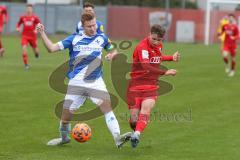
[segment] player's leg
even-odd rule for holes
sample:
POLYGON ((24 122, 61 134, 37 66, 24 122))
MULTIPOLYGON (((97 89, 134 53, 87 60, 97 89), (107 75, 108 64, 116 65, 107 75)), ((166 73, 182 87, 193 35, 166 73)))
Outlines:
POLYGON ((227 46, 224 46, 222 52, 222 56, 224 61, 225 67, 225 72, 228 73, 229 73, 230 70, 229 65, 229 57, 228 59, 229 55, 229 50, 227 46))
POLYGON ((130 87, 128 87, 126 99, 128 106, 129 112, 130 110, 130 115, 129 124, 132 130, 135 131, 136 125, 138 118, 138 117, 141 107, 142 98, 138 98, 141 97, 141 92, 134 92, 130 90, 130 87))
POLYGON ((70 85, 74 83, 74 81, 69 81, 69 84, 67 93, 65 97, 65 100, 63 105, 63 109, 60 122, 59 130, 60 134, 60 138, 56 138, 49 141, 47 144, 53 146, 65 144, 70 142, 71 123, 70 122, 72 118, 73 114, 78 108, 82 106, 86 99, 86 97, 82 95, 82 91, 81 93, 80 91, 78 95, 72 93, 76 93, 76 89, 78 90, 80 89, 81 91, 81 88, 77 88, 76 86, 72 86, 70 85))
POLYGON ((24 64, 25 68, 25 69, 29 69, 28 60, 27 50, 28 42, 27 38, 23 37, 22 38, 21 42, 22 48, 22 60, 24 64))
POLYGON ((97 105, 99 106, 104 115, 106 124, 114 139, 115 143, 118 148, 121 148, 125 142, 126 143, 129 139, 130 141, 131 132, 127 132, 121 135, 120 132, 120 127, 117 119, 113 111, 112 112, 111 104, 110 100, 106 99, 103 99, 101 103, 101 101, 99 101, 96 103, 96 100, 94 100, 97 105))
POLYGON ((231 71, 230 71, 228 76, 231 77, 233 77, 235 75, 236 63, 236 50, 237 49, 233 48, 230 53, 232 54, 230 54, 231 56, 231 71))
POLYGON ((94 82, 96 84, 92 84, 88 92, 91 99, 96 105, 100 107, 100 109, 104 115, 106 124, 114 139, 115 143, 118 148, 122 147, 123 144, 130 139, 131 132, 128 132, 122 135, 120 135, 120 129, 118 121, 112 109, 111 104, 110 96, 107 90, 104 82, 102 78, 100 78, 94 82))
POLYGON ((2 32, 0 27, 0 57, 3 57, 4 51, 5 51, 2 44, 2 32))
POLYGON ((130 117, 129 121, 130 127, 131 127, 133 131, 135 131, 137 122, 138 121, 138 117, 140 110, 140 108, 131 108, 130 111, 130 117))
POLYGON ((31 39, 30 42, 30 44, 33 50, 35 57, 35 58, 39 58, 39 49, 37 43, 37 39, 31 39))
POLYGON ((137 122, 135 131, 131 136, 131 143, 133 148, 137 147, 138 142, 139 144, 140 135, 144 130, 146 128, 150 118, 150 115, 151 111, 155 104, 156 100, 156 98, 154 97, 150 98, 147 98, 142 101, 140 113, 138 117, 138 121, 137 122))

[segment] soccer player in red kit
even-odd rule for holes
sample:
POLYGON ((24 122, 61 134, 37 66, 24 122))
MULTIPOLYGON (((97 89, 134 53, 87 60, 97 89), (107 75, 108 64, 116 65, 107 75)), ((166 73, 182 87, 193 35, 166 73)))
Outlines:
POLYGON ((37 38, 36 25, 41 22, 40 21, 38 17, 39 16, 34 15, 33 12, 33 6, 30 4, 28 4, 26 8, 26 14, 20 17, 20 18, 17 24, 16 29, 19 33, 21 24, 23 24, 22 37, 21 41, 22 49, 22 58, 26 69, 30 68, 29 67, 28 62, 27 51, 27 47, 29 43, 33 49, 36 58, 40 57, 39 56, 39 49, 37 45, 37 38))
POLYGON ((2 31, 5 23, 7 23, 8 19, 8 17, 7 10, 5 6, 0 6, 0 57, 3 57, 4 49, 2 43, 2 31))
POLYGON ((226 35, 223 43, 222 54, 225 64, 226 65, 225 68, 226 73, 228 73, 228 76, 233 77, 235 73, 236 63, 236 56, 237 42, 238 37, 239 39, 239 34, 238 25, 237 27, 235 16, 232 14, 230 14, 228 15, 229 19, 229 24, 226 24, 222 26, 222 29, 218 36, 220 36, 225 33, 225 35, 226 35), (229 66, 229 57, 231 57, 231 69, 229 66))
POLYGON ((177 61, 180 59, 180 55, 177 51, 172 56, 162 54, 162 41, 165 33, 165 29, 159 25, 152 25, 150 35, 139 43, 136 47, 133 53, 133 60, 132 71, 130 74, 131 78, 128 86, 127 93, 127 101, 131 116, 129 122, 131 127, 134 131, 130 138, 132 147, 135 148, 139 142, 140 135, 146 127, 148 123, 150 116, 151 111, 154 106, 158 96, 157 92, 158 88, 158 79, 160 75, 170 75, 174 76, 178 72, 174 69, 164 70, 160 68, 161 61, 177 61))

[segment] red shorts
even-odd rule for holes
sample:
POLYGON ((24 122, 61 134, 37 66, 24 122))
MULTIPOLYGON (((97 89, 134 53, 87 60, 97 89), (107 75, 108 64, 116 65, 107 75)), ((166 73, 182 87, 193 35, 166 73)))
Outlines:
POLYGON ((236 51, 237 47, 235 45, 229 46, 231 45, 224 45, 222 51, 225 52, 223 51, 229 52, 232 57, 235 57, 236 55, 236 51))
POLYGON ((158 94, 157 89, 158 91, 158 86, 142 85, 144 86, 134 86, 128 87, 127 96, 127 100, 128 108, 131 109, 141 109, 141 105, 143 101, 143 100, 148 99, 152 99, 156 101, 157 99, 158 94))
POLYGON ((21 44, 23 47, 24 45, 28 46, 28 42, 30 44, 32 48, 37 48, 37 38, 34 38, 22 37, 21 44))

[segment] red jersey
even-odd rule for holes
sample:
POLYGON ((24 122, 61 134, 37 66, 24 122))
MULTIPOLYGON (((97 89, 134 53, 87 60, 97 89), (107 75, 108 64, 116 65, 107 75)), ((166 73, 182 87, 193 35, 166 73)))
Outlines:
POLYGON ((224 32, 226 34, 224 42, 224 45, 231 46, 237 46, 237 40, 239 37, 239 32, 238 28, 236 24, 225 24, 222 28, 222 33, 224 32))
POLYGON ((7 10, 5 6, 0 6, 0 26, 1 26, 5 23, 3 22, 7 22, 8 21, 8 17, 7 10))
POLYGON ((150 43, 148 38, 146 38, 140 42, 135 49, 133 55, 133 60, 132 71, 130 74, 132 83, 134 81, 133 85, 141 85, 139 84, 146 85, 150 84, 153 85, 157 85, 158 80, 159 76, 165 74, 166 71, 160 69, 160 65, 162 61, 171 61, 173 60, 173 56, 164 56, 162 53, 162 43, 158 46, 153 47, 150 43))
POLYGON ((21 16, 17 24, 17 28, 19 28, 21 24, 23 24, 23 28, 22 35, 24 37, 32 38, 36 38, 37 36, 35 29, 37 24, 41 22, 40 21, 38 17, 39 16, 34 15, 28 16, 30 15, 25 15, 21 16))

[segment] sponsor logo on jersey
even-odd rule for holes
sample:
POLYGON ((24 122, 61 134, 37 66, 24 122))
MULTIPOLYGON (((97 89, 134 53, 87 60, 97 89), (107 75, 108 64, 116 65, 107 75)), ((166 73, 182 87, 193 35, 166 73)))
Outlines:
POLYGON ((150 63, 160 63, 161 61, 161 57, 157 56, 153 57, 150 58, 150 63))
POLYGON ((75 45, 73 48, 73 51, 80 51, 84 52, 89 51, 94 51, 101 52, 102 51, 102 47, 90 46, 79 45, 75 45))

